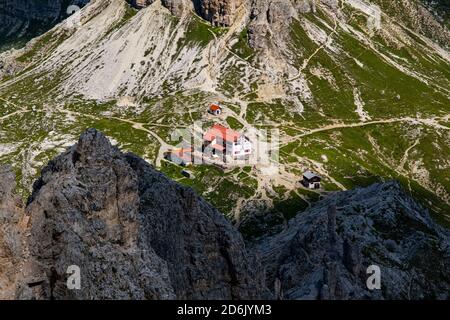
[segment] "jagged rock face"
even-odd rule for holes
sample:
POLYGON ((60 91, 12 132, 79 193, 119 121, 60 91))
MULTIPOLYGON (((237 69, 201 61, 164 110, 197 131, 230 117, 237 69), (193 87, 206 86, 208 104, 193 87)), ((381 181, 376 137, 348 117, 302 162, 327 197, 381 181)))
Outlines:
MULTIPOLYGON (((284 74, 289 65, 285 64, 279 65, 279 61, 286 60, 286 52, 289 52, 289 45, 291 42, 289 29, 290 30, 292 19, 298 19, 302 14, 316 11, 317 1, 305 0, 253 0, 250 5, 250 17, 248 25, 248 36, 249 46, 258 52, 258 60, 263 65, 268 65, 274 68, 277 73, 284 74)), ((326 0, 322 2, 332 9, 337 5, 337 0, 326 0)))
POLYGON ((132 6, 139 9, 144 8, 149 5, 153 3, 155 1, 153 0, 131 0, 130 2, 132 6))
POLYGON ((444 230, 433 222, 426 211, 409 197, 396 182, 373 185, 369 188, 339 193, 334 197, 322 201, 316 206, 293 219, 286 230, 275 236, 264 240, 259 246, 267 272, 268 287, 276 289, 277 296, 288 299, 448 299, 450 291, 450 236, 448 230, 444 230), (381 290, 368 291, 366 284, 368 276, 367 269, 370 265, 378 265, 381 270, 381 290))
MULTIPOLYGON (((179 17, 183 14, 184 4, 183 0, 161 0, 161 4, 166 8, 175 16, 179 17)), ((147 7, 155 2, 155 0, 127 0, 134 8, 141 9, 147 7)))
POLYGON ((144 160, 132 155, 127 155, 127 161, 139 177, 140 215, 146 218, 142 222, 144 233, 157 254, 168 263, 170 275, 177 297, 184 299, 233 298, 233 299, 256 298, 262 295, 254 274, 257 265, 246 253, 241 236, 222 215, 197 196, 192 190, 170 182, 161 175, 156 173, 144 160))
MULTIPOLYGON (((245 0, 191 0, 195 11, 204 19, 216 26, 230 26, 234 21, 236 17, 236 10, 247 1, 245 0)), ((181 16, 184 5, 182 0, 161 0, 162 5, 168 9, 176 16, 181 16)), ((132 0, 130 4, 139 9, 144 8, 152 4, 155 0, 132 0)))
POLYGON ((163 6, 170 10, 171 13, 176 16, 180 17, 183 12, 184 6, 183 1, 181 0, 162 0, 161 2, 163 6))
POLYGON ((30 217, 29 254, 18 296, 22 298, 89 299, 243 299, 260 297, 263 286, 251 275, 256 266, 245 249, 243 240, 222 215, 188 189, 171 182, 142 160, 132 155, 125 155, 111 145, 103 135, 94 130, 88 130, 80 139, 78 144, 51 162, 42 172, 42 177, 36 182, 25 213, 30 217), (67 268, 73 264, 81 268, 81 290, 69 290, 66 285, 67 268))
POLYGON ((22 252, 22 233, 20 229, 20 223, 23 216, 23 211, 22 204, 19 198, 14 195, 13 191, 16 185, 15 180, 15 176, 10 166, 0 166, 0 300, 15 298, 15 285, 21 264, 22 252))
POLYGON ((5 38, 9 36, 16 36, 32 30, 28 30, 38 27, 36 25, 37 23, 39 27, 49 25, 50 26, 58 22, 66 13, 67 7, 72 4, 83 6, 90 1, 88 0, 60 0, 54 1, 20 0, 6 0, 1 2, 0 3, 0 38, 5 38))
POLYGON ((20 298, 59 299, 75 298, 80 299, 166 299, 175 297, 168 276, 167 264, 155 254, 146 243, 144 235, 140 231, 138 213, 139 198, 137 177, 118 150, 112 147, 104 136, 94 131, 89 131, 82 137, 77 145, 51 162, 42 172, 42 177, 36 182, 26 210, 27 215, 31 218, 31 235, 28 243, 30 258, 25 270, 24 281, 28 286, 23 286, 19 292, 20 298), (82 290, 68 290, 66 284, 67 268, 73 264, 81 268, 82 290), (29 290, 29 283, 37 284, 29 290))
MULTIPOLYGON (((292 18, 298 18, 299 14, 311 12, 315 12, 317 1, 309 0, 253 0, 251 4, 251 14, 249 26, 249 44, 256 49, 265 49, 269 46, 268 39, 275 38, 271 41, 282 40, 282 37, 287 35, 287 31, 292 18)), ((321 0, 320 2, 324 4, 332 10, 336 10, 338 5, 338 0, 321 0)), ((278 46, 283 42, 277 42, 274 47, 278 46)))
POLYGON ((235 18, 236 10, 246 1, 242 0, 193 0, 196 11, 205 19, 209 21, 214 25, 219 26, 230 26, 234 22, 235 18))
MULTIPOLYGON (((197 13, 203 18, 216 26, 229 26, 234 22, 236 11, 239 7, 245 3, 245 0, 192 0, 192 3, 197 13)), ((180 16, 183 10, 183 0, 162 0, 161 2, 163 6, 167 8, 176 16, 180 16)), ((131 4, 137 8, 143 8, 153 3, 155 0, 132 0, 131 4)))

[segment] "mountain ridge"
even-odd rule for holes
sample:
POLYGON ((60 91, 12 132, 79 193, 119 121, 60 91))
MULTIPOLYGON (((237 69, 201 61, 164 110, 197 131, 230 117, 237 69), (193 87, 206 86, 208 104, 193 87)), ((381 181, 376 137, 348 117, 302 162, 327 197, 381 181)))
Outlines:
POLYGON ((24 243, 22 265, 18 271, 20 276, 12 296, 21 299, 249 299, 261 296, 262 287, 251 273, 257 269, 246 250, 242 239, 217 211, 198 197, 190 190, 175 184, 134 155, 121 153, 111 145, 105 136, 91 128, 83 134, 77 144, 51 162, 43 169, 41 178, 34 183, 33 192, 20 219, 26 222, 21 233, 24 243), (83 290, 70 291, 66 286, 67 268, 72 265, 78 265, 82 271, 83 290))

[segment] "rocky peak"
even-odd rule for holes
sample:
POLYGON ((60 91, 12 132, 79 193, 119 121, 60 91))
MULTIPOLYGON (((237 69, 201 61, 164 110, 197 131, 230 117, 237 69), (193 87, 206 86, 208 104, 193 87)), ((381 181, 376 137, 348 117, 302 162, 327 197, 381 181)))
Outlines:
POLYGON ((50 1, 30 0, 24 0, 20 1, 12 0, 4 0, 0 2, 0 40, 24 37, 28 38, 42 33, 51 28, 63 18, 67 16, 67 8, 71 5, 83 6, 89 2, 89 0, 54 0, 50 1))
POLYGON ((112 145, 104 135, 93 129, 89 129, 82 135, 77 144, 51 162, 43 169, 41 178, 36 182, 25 213, 30 219, 27 262, 17 292, 19 298, 64 299, 70 298, 83 299, 247 299, 260 297, 263 291, 263 278, 254 277, 253 271, 258 269, 258 265, 246 250, 241 236, 219 212, 201 199, 192 190, 173 183, 141 159, 131 154, 125 155, 112 145), (67 268, 72 265, 80 266, 83 290, 68 290, 66 286, 67 268))
POLYGON ((131 5, 138 9, 141 9, 146 7, 154 2, 154 0, 131 0, 129 1, 131 5))
POLYGON ((0 300, 7 299, 13 299, 15 296, 15 285, 19 272, 22 256, 22 244, 23 238, 20 223, 23 216, 23 208, 20 199, 14 195, 14 190, 16 185, 15 176, 10 166, 0 166, 0 300))
MULTIPOLYGON (((244 4, 246 0, 190 0, 195 10, 199 16, 217 26, 230 26, 234 21, 236 17, 236 11, 244 4)), ((161 0, 162 5, 170 10, 175 16, 180 16, 183 10, 184 4, 183 0, 161 0)), ((154 2, 154 0, 131 0, 130 3, 136 8, 141 9, 146 7, 154 2)))
POLYGON ((183 12, 184 8, 184 4, 183 0, 162 0, 162 5, 168 9, 174 15, 180 17, 183 12))
POLYGON ((216 26, 230 26, 234 22, 238 8, 244 4, 245 0, 194 0, 194 5, 198 13, 205 19, 209 21, 216 26))
POLYGON ((267 285, 272 288, 278 287, 286 299, 448 299, 450 290, 450 233, 431 220, 428 212, 407 195, 397 182, 381 183, 367 188, 337 193, 333 196, 323 200, 310 209, 291 220, 287 229, 275 236, 262 240, 258 248, 263 258, 263 263, 267 271, 267 285), (370 265, 377 265, 381 271, 382 290, 368 290, 366 283, 368 277, 367 270, 370 265))

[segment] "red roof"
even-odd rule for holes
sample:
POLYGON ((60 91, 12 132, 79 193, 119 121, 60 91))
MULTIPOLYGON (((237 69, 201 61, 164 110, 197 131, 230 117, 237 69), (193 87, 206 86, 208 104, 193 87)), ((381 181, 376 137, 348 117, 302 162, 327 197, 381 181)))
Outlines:
POLYGON ((179 149, 173 149, 169 150, 169 152, 174 153, 180 154, 192 152, 193 150, 193 148, 181 148, 179 149))
POLYGON ((169 151, 170 154, 179 158, 186 161, 186 162, 190 162, 192 158, 192 156, 193 148, 182 148, 180 149, 174 149, 169 151))
POLYGON ((219 150, 220 151, 224 151, 225 149, 222 145, 216 144, 212 144, 214 145, 211 145, 213 149, 219 150))
POLYGON ((221 109, 221 108, 220 106, 216 104, 212 104, 210 107, 211 112, 212 111, 216 111, 221 109))
POLYGON ((216 124, 204 134, 204 140, 212 142, 212 141, 218 137, 219 137, 223 140, 229 142, 236 142, 239 138, 241 135, 237 132, 231 129, 227 128, 222 125, 218 124, 216 124))

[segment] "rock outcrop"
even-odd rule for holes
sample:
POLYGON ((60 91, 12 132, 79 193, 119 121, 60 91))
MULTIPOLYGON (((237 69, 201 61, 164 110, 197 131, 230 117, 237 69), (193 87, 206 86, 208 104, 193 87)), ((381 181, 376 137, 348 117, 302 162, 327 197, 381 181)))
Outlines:
MULTIPOLYGON (((215 26, 222 26, 226 27, 231 25, 234 21, 236 17, 236 12, 240 7, 246 3, 246 0, 191 0, 193 7, 199 16, 208 21, 215 26)), ((170 10, 173 15, 180 16, 183 11, 184 4, 183 0, 161 0, 162 5, 170 10)), ((141 9, 146 7, 154 2, 154 0, 131 0, 131 4, 136 8, 141 9)))
POLYGON ((333 197, 323 200, 306 212, 300 214, 290 222, 289 227, 278 235, 263 240, 258 247, 267 271, 267 284, 284 299, 448 299, 450 294, 450 233, 434 223, 426 211, 406 194, 396 181, 383 184, 377 184, 365 189, 338 193, 333 197), (366 283, 369 276, 367 269, 372 265, 378 266, 381 271, 381 290, 368 290, 366 283))
POLYGON ((250 299, 260 297, 263 292, 262 276, 255 275, 255 268, 260 268, 253 257, 247 254, 241 236, 221 214, 197 196, 192 190, 173 183, 150 167, 145 161, 133 155, 127 155, 127 161, 139 178, 140 215, 145 218, 142 222, 142 229, 152 247, 158 255, 167 261, 172 285, 178 298, 187 299, 250 299))
POLYGON ((182 15, 184 8, 184 2, 181 0, 161 0, 162 5, 168 9, 174 15, 178 17, 179 17, 182 15))
POLYGON ((71 5, 76 5, 80 7, 84 6, 90 0, 57 0, 49 1, 27 0, 6 0, 0 2, 0 39, 25 36, 26 34, 35 35, 39 34, 50 28, 67 15, 67 8, 71 5))
POLYGON ((43 169, 41 178, 35 183, 33 192, 26 208, 26 216, 30 219, 23 276, 18 286, 17 297, 25 299, 220 299, 249 299, 261 297, 263 279, 255 277, 253 271, 259 269, 253 258, 247 253, 241 236, 219 212, 201 199, 191 190, 170 181, 142 160, 131 154, 125 155, 111 145, 105 136, 94 130, 88 130, 72 148, 52 161, 43 169), (80 266, 82 290, 70 290, 66 287, 68 266, 80 266))
POLYGON ((274 47, 280 46, 283 42, 283 37, 288 35, 289 26, 293 18, 299 18, 299 15, 311 12, 315 12, 317 3, 322 3, 329 8, 333 10, 337 10, 338 4, 338 0, 323 0, 319 1, 307 0, 252 0, 250 5, 251 13, 249 27, 249 43, 251 47, 261 50, 265 50, 269 47, 269 42, 274 42, 274 47))
POLYGON ((243 0, 193 0, 196 11, 206 20, 210 21, 213 25, 218 26, 230 26, 234 22, 238 8, 243 5, 247 1, 243 0))
POLYGON ((14 299, 16 290, 15 285, 17 282, 20 272, 20 268, 23 258, 23 225, 21 226, 23 222, 23 207, 20 198, 14 195, 14 190, 16 185, 15 176, 10 166, 0 166, 0 300, 9 299, 14 299))
POLYGON ((141 9, 146 7, 154 2, 154 0, 131 0, 129 1, 132 6, 138 9, 141 9))

